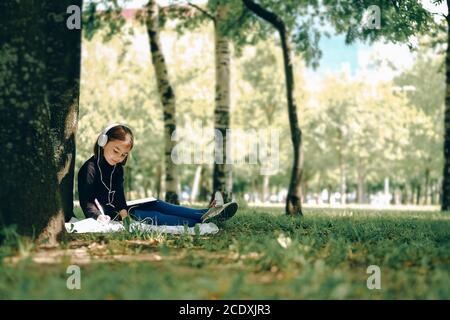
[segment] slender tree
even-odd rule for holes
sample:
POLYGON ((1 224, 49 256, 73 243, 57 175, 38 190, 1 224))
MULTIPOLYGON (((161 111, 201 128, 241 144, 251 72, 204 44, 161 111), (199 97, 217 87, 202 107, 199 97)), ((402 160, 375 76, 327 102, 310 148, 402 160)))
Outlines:
POLYGON ((207 8, 203 8, 188 1, 189 6, 198 10, 203 19, 213 22, 214 28, 214 33, 215 75, 215 95, 214 126, 215 130, 221 134, 221 140, 217 141, 216 150, 218 161, 214 161, 213 172, 213 192, 211 196, 211 201, 215 191, 220 191, 223 195, 225 203, 231 201, 232 197, 232 164, 226 161, 230 158, 227 151, 231 149, 230 141, 228 140, 227 131, 230 127, 231 118, 230 115, 230 70, 231 54, 230 49, 231 45, 230 40, 226 33, 228 27, 228 23, 230 6, 229 1, 211 1, 209 9, 214 11, 209 12, 207 8))
POLYGON ((150 44, 151 55, 157 81, 158 90, 161 102, 163 106, 164 114, 165 147, 164 151, 165 163, 165 175, 166 187, 165 200, 171 203, 179 204, 179 200, 177 192, 177 168, 171 157, 172 151, 175 146, 176 142, 172 140, 172 135, 176 128, 176 109, 175 94, 169 79, 168 70, 162 50, 159 34, 158 17, 158 6, 155 0, 150 0, 146 7, 147 11, 146 26, 150 44))
POLYGON ((303 155, 301 147, 302 145, 302 132, 299 126, 298 117, 297 106, 294 95, 295 85, 292 62, 292 53, 289 34, 284 22, 279 16, 256 3, 251 0, 243 0, 246 7, 258 16, 268 22, 275 27, 279 34, 283 53, 283 59, 285 75, 287 103, 293 150, 293 164, 286 202, 286 213, 294 215, 298 214, 302 215, 301 202, 302 195, 301 192, 301 179, 303 171, 303 155))
POLYGON ((216 91, 214 117, 215 129, 221 133, 223 144, 221 145, 222 163, 214 163, 213 182, 213 191, 221 191, 224 197, 224 202, 229 202, 232 197, 232 164, 227 161, 229 157, 228 150, 231 150, 229 145, 232 141, 228 141, 227 131, 230 127, 230 61, 231 57, 230 52, 230 43, 223 31, 222 25, 227 14, 228 7, 225 3, 220 3, 217 8, 215 16, 215 26, 214 30, 215 48, 215 62, 216 74, 215 93, 216 91))
MULTIPOLYGON (((430 14, 423 7, 420 1, 416 0, 395 1, 381 0, 374 4, 373 1, 365 0, 356 2, 349 0, 334 1, 326 0, 320 3, 316 1, 301 2, 296 0, 279 2, 261 0, 257 2, 250 0, 243 0, 244 5, 257 16, 276 28, 278 32, 285 59, 286 88, 289 93, 290 78, 292 77, 289 65, 289 43, 293 42, 297 51, 301 52, 307 63, 314 67, 318 65, 321 53, 318 47, 318 42, 323 32, 318 29, 318 24, 328 20, 338 34, 346 34, 346 43, 351 43, 359 39, 370 41, 382 39, 394 42, 409 42, 410 36, 429 31, 430 23, 430 14)), ((290 122, 293 145, 295 152, 288 197, 286 207, 286 213, 301 213, 301 206, 289 203, 293 201, 296 202, 301 192, 300 185, 302 173, 301 132, 298 126, 294 113, 290 113, 290 122)), ((296 104, 291 102, 288 94, 288 105, 291 109, 296 104)))

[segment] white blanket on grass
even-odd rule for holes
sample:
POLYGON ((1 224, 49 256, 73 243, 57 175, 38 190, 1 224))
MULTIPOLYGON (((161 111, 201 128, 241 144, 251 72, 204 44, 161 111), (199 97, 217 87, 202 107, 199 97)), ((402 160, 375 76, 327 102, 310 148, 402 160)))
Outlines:
MULTIPOLYGON (((66 230, 70 233, 107 233, 123 231, 125 230, 124 226, 119 221, 111 221, 106 224, 100 222, 92 218, 80 220, 73 217, 68 223, 65 223, 66 230)), ((131 231, 135 231, 137 230, 142 231, 167 233, 176 234, 181 234, 185 232, 184 226, 175 226, 155 225, 137 222, 133 222, 130 226, 131 231)), ((198 223, 200 235, 210 234, 214 234, 219 231, 218 227, 213 223, 203 223, 199 224, 198 223)), ((187 230, 189 234, 194 235, 195 231, 194 227, 189 227, 187 230)))

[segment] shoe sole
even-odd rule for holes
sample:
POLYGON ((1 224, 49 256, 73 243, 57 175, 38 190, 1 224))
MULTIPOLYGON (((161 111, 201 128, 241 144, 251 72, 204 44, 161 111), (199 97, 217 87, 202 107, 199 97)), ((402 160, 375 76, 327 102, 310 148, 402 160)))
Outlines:
POLYGON ((236 202, 232 202, 228 207, 226 207, 223 213, 224 214, 219 215, 220 218, 221 216, 224 220, 229 219, 235 215, 237 210, 239 207, 237 203, 236 202))
POLYGON ((215 214, 204 219, 203 222, 207 222, 208 220, 215 219, 222 220, 226 220, 232 217, 236 212, 238 208, 238 204, 234 202, 233 202, 229 204, 222 210, 220 210, 216 213, 215 214))
POLYGON ((224 221, 229 219, 233 217, 237 211, 238 209, 238 205, 236 202, 232 202, 219 214, 216 216, 214 218, 220 221, 224 221))

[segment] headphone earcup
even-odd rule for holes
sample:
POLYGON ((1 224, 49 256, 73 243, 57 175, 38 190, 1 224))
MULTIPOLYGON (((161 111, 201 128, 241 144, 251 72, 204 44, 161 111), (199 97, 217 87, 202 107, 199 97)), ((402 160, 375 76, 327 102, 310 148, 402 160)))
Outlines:
POLYGON ((104 147, 106 144, 108 140, 108 136, 105 134, 101 134, 98 139, 98 144, 100 147, 104 147))

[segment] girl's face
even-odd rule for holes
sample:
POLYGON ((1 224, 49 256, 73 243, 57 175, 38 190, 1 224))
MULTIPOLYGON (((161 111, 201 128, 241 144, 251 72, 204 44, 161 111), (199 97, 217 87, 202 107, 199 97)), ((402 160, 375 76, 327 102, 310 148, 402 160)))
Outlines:
POLYGON ((104 156, 106 161, 111 165, 115 165, 122 162, 128 155, 131 149, 131 141, 129 137, 127 135, 127 139, 124 141, 118 140, 114 140, 108 141, 108 142, 104 147, 104 156))

